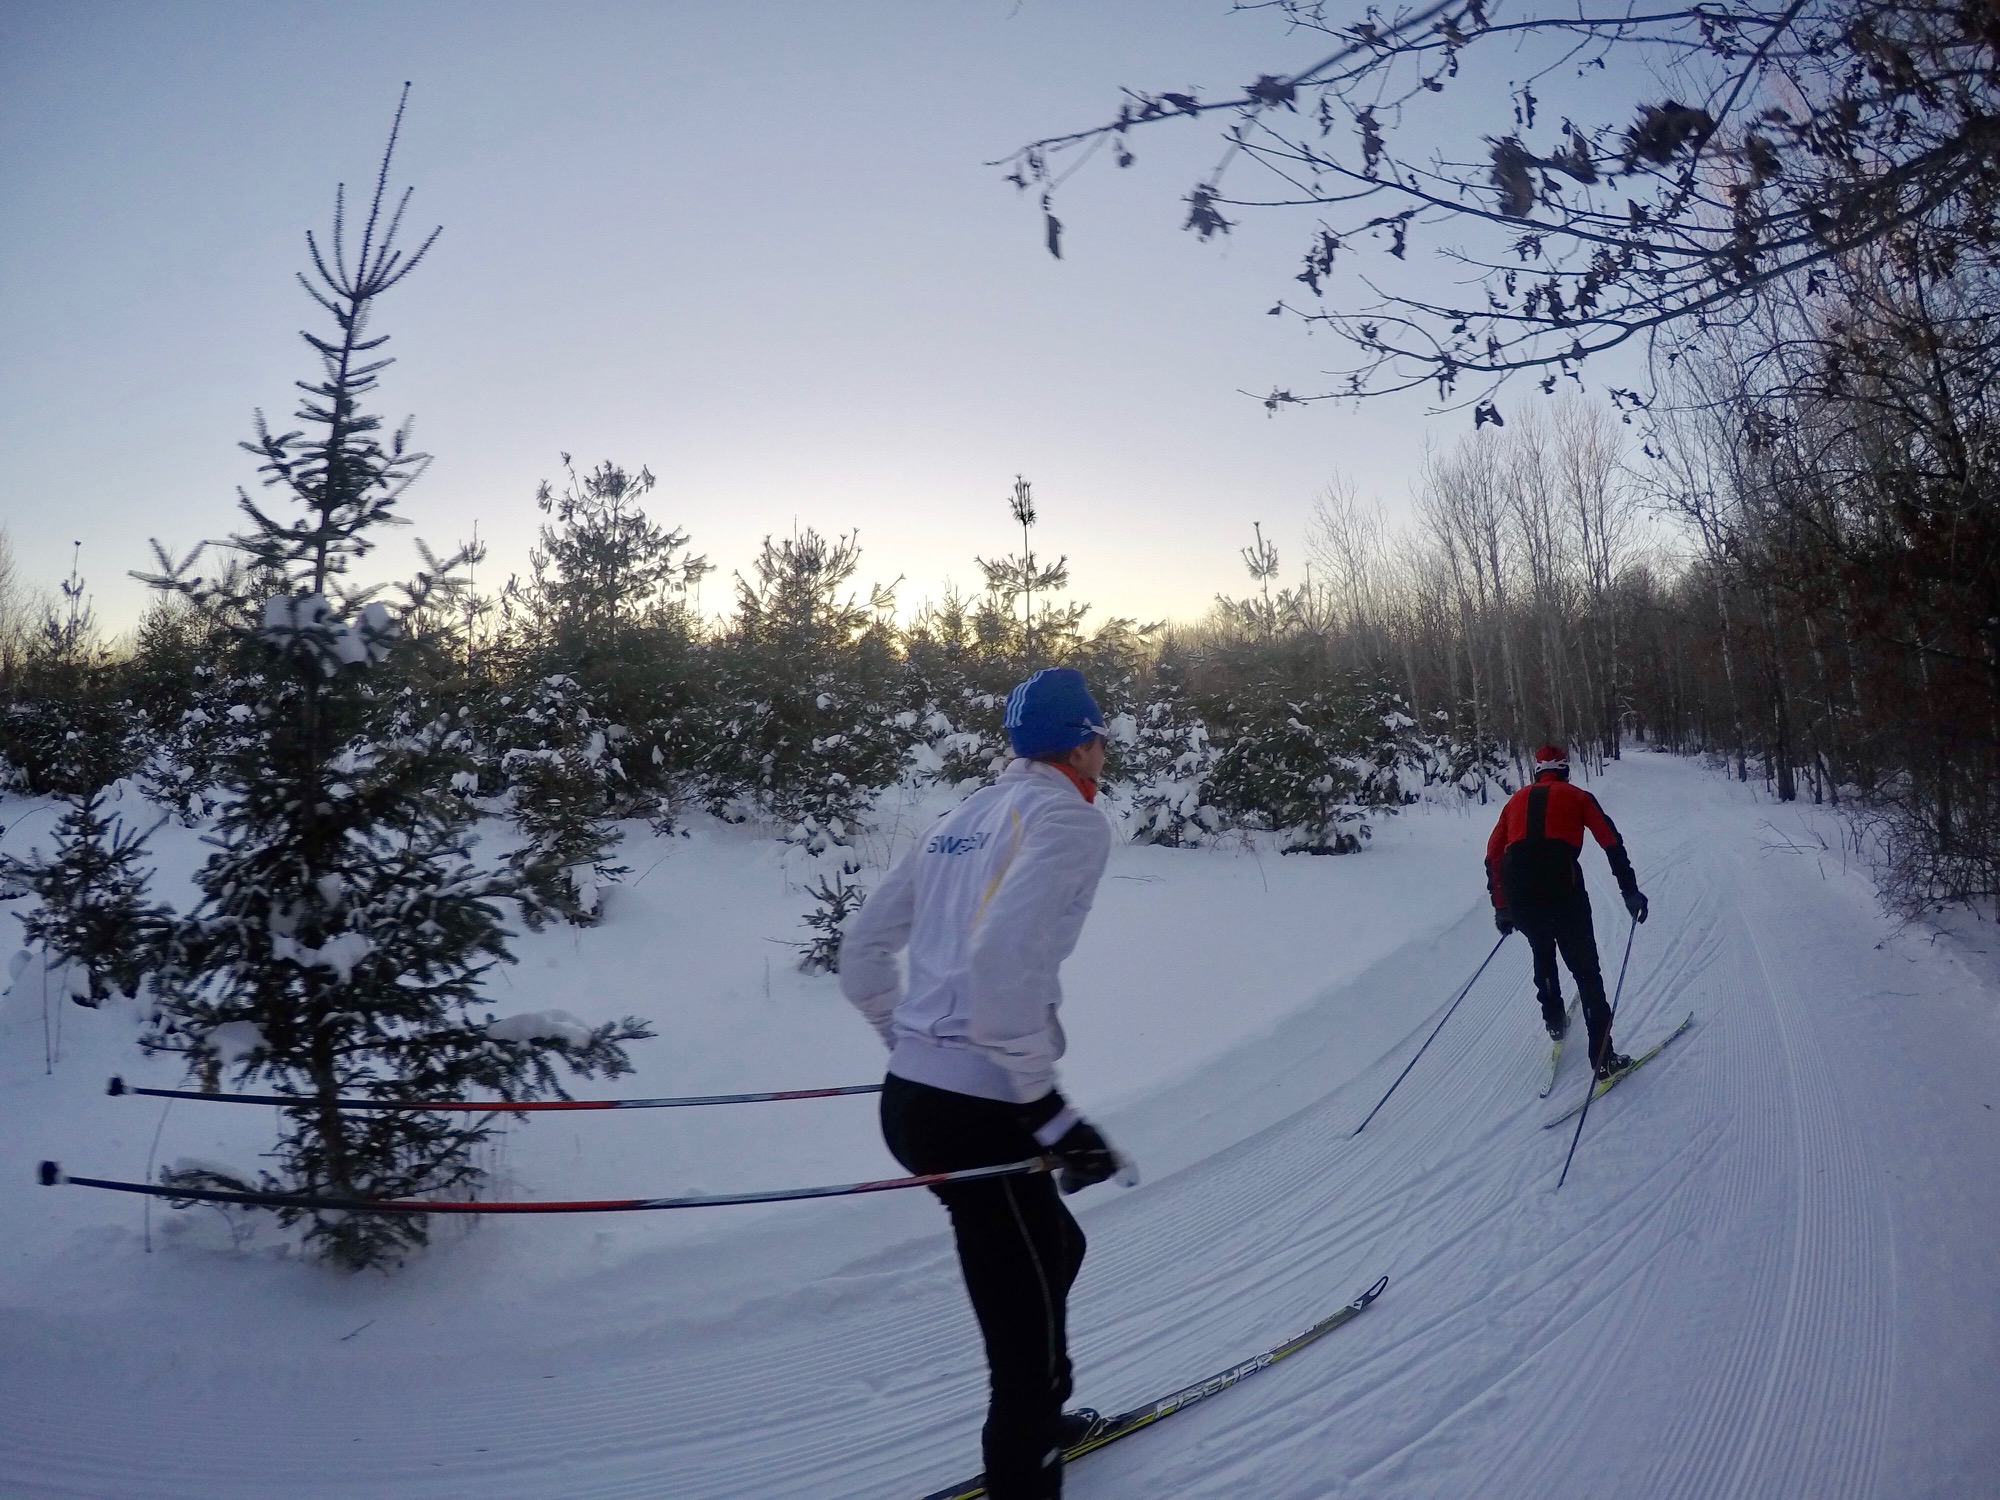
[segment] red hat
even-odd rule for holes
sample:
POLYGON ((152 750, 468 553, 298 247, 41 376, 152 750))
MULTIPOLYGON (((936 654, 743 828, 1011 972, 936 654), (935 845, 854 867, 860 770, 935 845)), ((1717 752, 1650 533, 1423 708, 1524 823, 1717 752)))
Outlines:
POLYGON ((1537 776, 1544 772, 1555 771, 1567 773, 1570 768, 1567 753, 1563 747, 1553 744, 1545 744, 1534 752, 1534 769, 1537 776))

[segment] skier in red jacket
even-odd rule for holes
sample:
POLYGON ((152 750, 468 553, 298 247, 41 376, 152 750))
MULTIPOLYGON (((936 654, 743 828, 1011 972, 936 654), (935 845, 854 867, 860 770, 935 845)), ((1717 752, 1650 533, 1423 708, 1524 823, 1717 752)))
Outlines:
POLYGON ((1532 950, 1537 993, 1550 1037, 1560 1039, 1568 1026, 1556 962, 1558 949, 1573 976, 1584 1012, 1593 1067, 1598 1078, 1608 1077, 1630 1063, 1612 1047, 1610 1008, 1606 1001, 1589 902, 1579 863, 1586 828, 1603 848, 1633 921, 1645 922, 1649 909, 1618 831, 1592 794, 1570 784, 1568 756, 1561 746, 1545 745, 1535 752, 1533 781, 1510 796, 1488 841, 1486 866, 1496 925, 1503 935, 1518 929, 1527 936, 1532 950))

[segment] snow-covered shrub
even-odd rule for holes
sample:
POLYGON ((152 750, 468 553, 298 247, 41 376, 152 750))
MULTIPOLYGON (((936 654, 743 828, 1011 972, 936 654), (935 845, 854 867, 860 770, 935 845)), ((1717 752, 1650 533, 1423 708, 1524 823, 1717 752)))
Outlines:
POLYGON ((189 706, 180 709, 171 723, 155 724, 147 758, 137 776, 148 796, 171 811, 182 824, 195 826, 212 814, 216 807, 218 770, 241 740, 254 732, 254 726, 267 686, 260 674, 239 678, 220 667, 204 663, 194 666, 194 688, 189 706))
POLYGON ((1005 697, 964 686, 949 704, 936 704, 918 716, 912 711, 911 733, 915 736, 910 765, 920 780, 967 792, 992 782, 1012 759, 1003 726, 1005 697))
POLYGON ((1409 719, 1398 710, 1386 710, 1376 694, 1321 692, 1293 701, 1281 701, 1238 727, 1217 758, 1211 780, 1216 804, 1248 825, 1281 833, 1285 852, 1330 854, 1356 852, 1371 835, 1370 813, 1395 810, 1407 801, 1398 773, 1409 719))
MULTIPOLYGON (((1511 788, 1508 779, 1509 764, 1501 744, 1486 730, 1475 731, 1469 709, 1455 716, 1449 709, 1439 708, 1422 715, 1404 731, 1399 761, 1406 785, 1484 801, 1495 792, 1504 797, 1511 788)), ((1409 718, 1398 697, 1390 712, 1409 718)))
POLYGON ((1208 727, 1177 694, 1160 695, 1133 715, 1120 715, 1110 724, 1121 799, 1131 810, 1131 836, 1134 841, 1179 847, 1203 845, 1231 826, 1229 816, 1211 800, 1212 781, 1220 753, 1209 738, 1208 727))
POLYGON ((143 718, 132 701, 103 695, 93 684, 75 690, 19 700, 0 708, 0 758, 4 758, 13 785, 21 791, 75 795, 100 788, 134 773, 144 761, 148 748, 143 718))

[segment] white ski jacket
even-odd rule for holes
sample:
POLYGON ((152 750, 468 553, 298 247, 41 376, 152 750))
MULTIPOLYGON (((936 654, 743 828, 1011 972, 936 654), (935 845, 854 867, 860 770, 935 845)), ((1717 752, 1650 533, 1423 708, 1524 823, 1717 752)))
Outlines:
POLYGON ((1057 971, 1074 947, 1108 860, 1111 826, 1062 771, 1042 762, 1017 758, 1001 776, 934 824, 848 924, 839 959, 841 990, 892 1047, 889 1070, 902 1078, 969 1095, 1017 1103, 1032 1103, 1051 1092, 1066 1040, 1056 1014, 1062 998, 1057 971), (895 954, 909 949, 909 983, 902 983, 895 954))

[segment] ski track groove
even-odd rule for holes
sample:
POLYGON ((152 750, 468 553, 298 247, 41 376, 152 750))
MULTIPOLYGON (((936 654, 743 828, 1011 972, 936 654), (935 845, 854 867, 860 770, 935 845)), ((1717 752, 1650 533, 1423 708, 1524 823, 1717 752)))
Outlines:
MULTIPOLYGON (((1535 1097, 1546 1061, 1523 944, 1508 944, 1383 1111, 1358 1138, 1350 1132, 1436 1023, 1441 1006, 1376 1063, 1284 1119, 1131 1194, 1084 1200, 1091 1252, 1071 1307, 1079 1400, 1114 1410, 1221 1367, 1318 1319, 1386 1271, 1390 1289, 1370 1313, 1243 1388, 1066 1475, 1075 1500, 1162 1495, 1270 1500, 1424 1500, 1443 1494, 1578 1500, 1606 1493, 1598 1453, 1619 1452, 1620 1493, 1649 1500, 1868 1500, 1877 1493, 1896 1336, 1887 1280, 1893 1245, 1860 1130, 1844 1110, 1781 947, 1785 916, 1729 842, 1744 840, 1739 808, 1697 818, 1642 809, 1629 823, 1658 920, 1638 932, 1616 1030, 1629 1051, 1696 1011, 1691 1034, 1591 1110, 1567 1186, 1552 1192, 1569 1131, 1538 1128, 1586 1079, 1581 1048, 1568 1048, 1553 1093, 1535 1097)), ((87 1446, 64 1440, 76 1416, 24 1368, 0 1372, 0 1398, 29 1442, 1 1456, 11 1500, 152 1497, 442 1500, 734 1500, 751 1497, 912 1497, 975 1467, 985 1369, 943 1232, 873 1254, 836 1277, 773 1295, 680 1339, 636 1326, 551 1381, 531 1349, 507 1367, 467 1371, 439 1359, 417 1401, 406 1382, 175 1383, 163 1366, 161 1398, 87 1446)), ((1408 956, 1409 984, 1448 998, 1490 941, 1472 921, 1408 956)), ((1626 938, 1622 909, 1591 868, 1608 987, 1626 938)), ((809 1210, 787 1232, 814 1232, 809 1210)))

